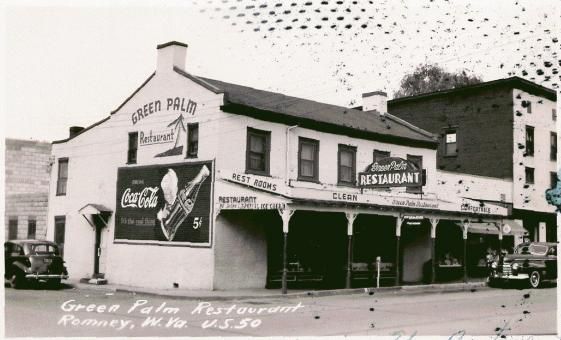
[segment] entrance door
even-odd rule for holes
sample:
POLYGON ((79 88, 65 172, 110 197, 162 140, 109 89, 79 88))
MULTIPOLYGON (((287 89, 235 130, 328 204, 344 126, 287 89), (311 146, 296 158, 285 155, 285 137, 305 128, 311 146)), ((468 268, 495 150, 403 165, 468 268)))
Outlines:
POLYGON ((65 216, 55 216, 55 223, 54 238, 54 242, 59 246, 59 250, 62 257, 64 252, 65 232, 65 216))

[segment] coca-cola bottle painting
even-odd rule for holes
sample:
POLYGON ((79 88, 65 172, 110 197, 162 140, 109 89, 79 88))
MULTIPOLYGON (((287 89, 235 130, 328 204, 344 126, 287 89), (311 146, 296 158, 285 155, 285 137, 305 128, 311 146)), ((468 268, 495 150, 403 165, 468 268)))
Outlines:
POLYGON ((159 220, 162 231, 168 241, 172 241, 178 229, 183 222, 190 214, 195 204, 198 194, 200 188, 205 179, 209 176, 210 172, 206 165, 204 165, 194 179, 189 182, 184 188, 178 191, 178 179, 176 173, 170 168, 166 174, 162 179, 161 185, 165 200, 165 204, 164 208, 159 210, 157 214, 157 219, 159 220))

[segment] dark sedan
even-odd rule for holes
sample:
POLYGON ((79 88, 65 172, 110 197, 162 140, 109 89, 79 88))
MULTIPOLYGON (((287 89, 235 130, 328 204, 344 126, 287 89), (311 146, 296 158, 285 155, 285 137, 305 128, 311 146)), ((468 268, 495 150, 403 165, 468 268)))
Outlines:
POLYGON ((61 284, 61 279, 68 279, 67 271, 57 245, 53 242, 42 240, 12 240, 4 243, 5 251, 5 278, 13 288, 22 288, 28 283, 33 282, 44 281, 53 287, 57 287, 61 284))
POLYGON ((489 284, 494 285, 502 281, 515 281, 528 283, 533 288, 539 287, 543 281, 557 279, 557 243, 535 242, 521 244, 516 248, 513 254, 508 254, 499 259, 491 264, 491 269, 489 277, 489 284))

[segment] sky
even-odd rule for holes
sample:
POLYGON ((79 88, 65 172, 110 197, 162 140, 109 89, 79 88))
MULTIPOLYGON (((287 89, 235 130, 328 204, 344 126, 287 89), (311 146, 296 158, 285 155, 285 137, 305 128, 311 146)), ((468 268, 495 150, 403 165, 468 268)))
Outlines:
POLYGON ((423 63, 436 63, 450 71, 465 70, 487 81, 516 75, 553 89, 561 87, 560 34, 561 2, 557 0, 495 0, 491 1, 399 0, 248 0, 142 1, 33 1, 6 2, 2 10, 0 71, 4 76, 0 84, 0 105, 5 137, 49 141, 67 138, 69 126, 88 126, 106 117, 124 101, 155 69, 157 44, 175 40, 188 44, 186 71, 193 74, 343 106, 361 106, 361 93, 380 90, 386 91, 390 99, 398 88, 402 77, 423 63))

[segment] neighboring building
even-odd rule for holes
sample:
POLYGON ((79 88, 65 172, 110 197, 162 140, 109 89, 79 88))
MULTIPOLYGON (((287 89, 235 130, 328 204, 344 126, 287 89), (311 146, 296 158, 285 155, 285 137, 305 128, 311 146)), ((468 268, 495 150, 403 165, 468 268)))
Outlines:
MULTIPOLYGON (((140 286, 200 289, 226 289, 277 286, 288 281, 302 281, 313 286, 334 287, 368 285, 378 256, 391 283, 427 281, 427 272, 436 272, 436 259, 449 255, 460 260, 443 266, 464 274, 484 256, 479 249, 468 249, 468 234, 503 230, 503 225, 517 225, 505 219, 509 211, 499 204, 462 198, 457 188, 438 182, 435 136, 386 113, 384 94, 374 92, 364 98, 370 113, 194 76, 185 71, 186 44, 172 42, 158 46, 157 70, 107 118, 83 130, 75 129, 69 138, 53 143, 54 169, 51 179, 48 238, 66 244, 65 257, 71 278, 104 277, 113 283, 140 286)), ((503 191, 504 181, 486 178, 485 184, 503 191)), ((488 190, 489 201, 500 201, 500 193, 488 190)))
MULTIPOLYGON (((518 220, 528 232, 530 240, 539 241, 557 241, 557 225, 554 205, 548 205, 544 192, 555 185, 557 178, 558 139, 556 125, 557 116, 556 107, 556 92, 552 90, 518 77, 512 77, 449 90, 396 99, 388 101, 389 112, 420 127, 438 135, 440 140, 437 163, 439 169, 452 172, 470 174, 507 180, 512 183, 510 193, 503 194, 512 196, 512 218, 518 220)), ((469 192, 465 197, 472 197, 469 192)))
POLYGON ((6 223, 5 234, 5 239, 44 239, 46 235, 50 170, 51 144, 47 142, 11 139, 7 138, 5 142, 5 219, 6 223))

